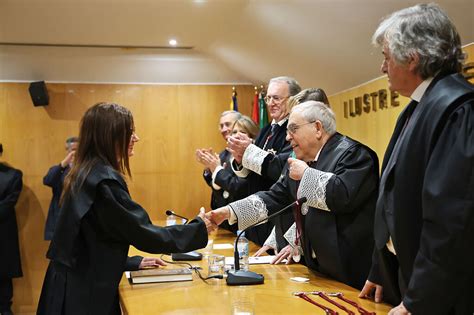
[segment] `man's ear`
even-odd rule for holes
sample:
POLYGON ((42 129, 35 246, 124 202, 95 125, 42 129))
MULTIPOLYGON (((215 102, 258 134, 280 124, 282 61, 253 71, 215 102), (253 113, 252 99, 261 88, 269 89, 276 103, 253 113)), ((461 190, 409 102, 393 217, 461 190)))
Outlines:
POLYGON ((322 132, 323 129, 322 124, 318 119, 314 124, 315 124, 316 131, 316 135, 318 139, 321 138, 323 133, 322 132))
POLYGON ((411 54, 408 64, 408 67, 411 72, 415 72, 416 68, 418 67, 419 61, 419 55, 416 53, 412 53, 414 54, 411 54))

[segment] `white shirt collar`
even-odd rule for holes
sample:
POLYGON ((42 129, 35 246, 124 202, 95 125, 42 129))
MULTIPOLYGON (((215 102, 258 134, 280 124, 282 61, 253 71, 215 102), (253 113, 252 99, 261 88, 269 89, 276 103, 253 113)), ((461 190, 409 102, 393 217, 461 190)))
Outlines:
POLYGON ((428 87, 432 81, 433 79, 433 77, 429 77, 420 84, 419 85, 414 91, 410 97, 413 100, 419 102, 425 93, 428 87))
POLYGON ((318 160, 320 153, 322 150, 325 144, 324 144, 317 153, 315 159, 314 160, 315 162, 318 161, 318 160))
POLYGON ((271 123, 273 126, 273 124, 277 124, 281 127, 288 119, 288 116, 287 116, 284 118, 278 122, 276 122, 274 118, 271 123))

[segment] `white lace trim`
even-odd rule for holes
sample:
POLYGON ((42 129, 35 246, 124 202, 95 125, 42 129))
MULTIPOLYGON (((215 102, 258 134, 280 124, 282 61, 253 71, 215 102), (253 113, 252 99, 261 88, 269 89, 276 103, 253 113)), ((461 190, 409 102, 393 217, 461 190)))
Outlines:
POLYGON ((284 233, 284 237, 292 247, 295 247, 296 245, 296 223, 293 223, 288 230, 284 233))
POLYGON ((215 183, 215 180, 217 175, 219 171, 225 169, 220 165, 217 167, 216 168, 212 174, 212 185, 215 190, 220 190, 221 188, 220 186, 215 183))
MULTIPOLYGON (((237 218, 239 230, 243 230, 253 224, 268 217, 268 211, 265 202, 257 195, 252 195, 248 197, 231 203, 230 202, 229 206, 234 212, 237 218)), ((266 221, 261 222, 265 223, 266 221)))
POLYGON ((237 176, 242 178, 246 178, 250 172, 251 171, 244 167, 240 170, 238 170, 234 168, 234 162, 233 164, 234 158, 232 157, 229 162, 233 171, 237 176))
POLYGON ((274 249, 278 248, 277 247, 276 236, 275 227, 273 227, 273 228, 270 235, 269 236, 266 240, 263 245, 265 246, 265 245, 270 247, 274 249))
POLYGON ((285 232, 284 237, 292 248, 292 257, 293 261, 298 262, 299 262, 303 253, 302 247, 300 245, 296 245, 296 236, 297 232, 296 227, 296 223, 293 223, 291 227, 285 232))
POLYGON ((242 165, 246 168, 260 175, 261 175, 262 164, 263 164, 265 158, 269 153, 266 151, 253 144, 250 144, 246 149, 243 155, 242 160, 242 165))
POLYGON ((330 178, 335 175, 333 173, 325 172, 315 169, 311 168, 307 168, 304 173, 299 186, 297 194, 298 198, 306 197, 307 201, 302 208, 302 214, 306 214, 308 210, 308 206, 323 210, 330 211, 326 203, 326 187, 330 178))

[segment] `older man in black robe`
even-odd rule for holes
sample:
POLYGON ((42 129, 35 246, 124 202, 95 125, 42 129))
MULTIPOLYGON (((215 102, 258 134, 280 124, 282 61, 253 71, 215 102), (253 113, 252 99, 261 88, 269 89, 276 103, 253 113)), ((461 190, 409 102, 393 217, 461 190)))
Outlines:
POLYGON ((474 308, 474 203, 474 88, 460 73, 464 57, 459 36, 455 27, 444 12, 436 4, 421 4, 396 12, 381 22, 373 37, 374 42, 383 48, 384 59, 381 70, 388 75, 390 89, 413 99, 400 115, 384 158, 375 222, 375 237, 377 249, 374 254, 374 264, 361 296, 369 295, 371 289, 376 288, 376 301, 381 301, 383 285, 383 300, 399 305, 388 314, 474 314, 474 308))
POLYGON ((213 211, 207 215, 216 222, 228 219, 231 224, 238 220, 239 228, 243 229, 275 212, 298 198, 306 197, 308 201, 294 211, 296 225, 285 234, 294 240, 290 243, 301 246, 306 265, 312 269, 323 273, 349 285, 360 288, 363 284, 370 267, 371 255, 373 248, 373 234, 372 229, 378 183, 378 161, 376 155, 372 150, 358 142, 336 132, 335 118, 331 109, 321 102, 309 101, 293 107, 289 118, 287 130, 287 139, 290 143, 296 158, 289 158, 278 181, 269 191, 257 193, 239 201, 234 202, 225 207, 213 211))

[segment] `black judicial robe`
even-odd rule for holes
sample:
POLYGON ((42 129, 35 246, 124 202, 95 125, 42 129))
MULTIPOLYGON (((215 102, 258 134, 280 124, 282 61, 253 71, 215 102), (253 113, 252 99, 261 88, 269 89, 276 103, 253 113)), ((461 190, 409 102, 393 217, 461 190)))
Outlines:
MULTIPOLYGON (((203 173, 203 177, 212 190, 211 201, 211 209, 216 209, 225 206, 232 201, 240 199, 246 196, 247 188, 247 179, 238 177, 233 171, 231 165, 231 160, 232 156, 230 152, 224 149, 219 155, 219 156, 223 169, 219 171, 214 182, 222 188, 218 190, 214 189, 212 182, 212 174, 208 168, 203 173)), ((229 222, 225 221, 218 226, 236 233, 236 227, 228 224, 229 222)))
MULTIPOLYGON (((395 166, 389 170, 384 190, 380 192, 379 200, 377 204, 375 237, 378 250, 374 254, 374 262, 369 280, 384 285, 384 294, 398 290, 398 267, 390 268, 385 247, 388 236, 382 232, 387 228, 392 239, 401 275, 407 288, 403 301, 408 310, 414 314, 472 314, 474 310, 474 170, 474 86, 466 81, 460 73, 436 77, 431 83, 414 112, 402 141, 399 154, 395 166)), ((386 166, 404 122, 405 112, 401 113, 384 158, 383 172, 387 172, 386 166)), ((389 302, 396 304, 400 302, 395 296, 389 302)))
MULTIPOLYGON (((223 187, 223 189, 217 190, 213 188, 212 183, 212 173, 207 168, 203 173, 203 177, 208 185, 212 189, 211 200, 211 209, 216 209, 226 205, 230 202, 233 201, 232 196, 232 192, 223 187), (227 193, 224 192, 227 191, 227 193)), ((224 149, 219 155, 220 161, 223 166, 225 170, 231 169, 230 160, 232 156, 230 152, 224 149)), ((234 186, 229 185, 228 189, 235 190, 234 186)))
POLYGON ((0 278, 14 278, 22 276, 22 272, 18 236, 18 230, 15 209, 16 204, 22 189, 22 172, 0 162, 0 258, 0 278))
MULTIPOLYGON (((326 203, 330 211, 309 207, 308 213, 303 216, 303 248, 305 263, 311 269, 320 272, 356 288, 361 288, 366 280, 370 267, 373 248, 373 222, 378 185, 378 160, 374 151, 358 142, 337 133, 330 138, 321 151, 317 162, 313 164, 311 168, 334 174, 327 182, 325 196, 326 203), (316 259, 312 258, 313 249, 316 255, 316 259)), ((268 191, 256 193, 264 202, 269 215, 297 199, 297 192, 300 181, 295 181, 290 178, 288 169, 286 164, 279 181, 268 191)), ((240 224, 242 217, 237 209, 236 214, 240 224)), ((315 191, 316 187, 309 187, 315 191)), ((232 203, 231 208, 235 209, 232 203)))
POLYGON ((49 170, 47 174, 43 177, 43 184, 52 188, 52 197, 49 208, 47 218, 45 225, 44 238, 46 240, 51 240, 53 236, 56 225, 57 220, 59 213, 59 203, 62 192, 62 189, 65 176, 69 173, 70 167, 63 168, 60 164, 52 166, 49 170))
POLYGON ((204 247, 207 243, 207 230, 204 222, 199 217, 186 225, 164 227, 154 226, 145 210, 131 199, 125 182, 117 172, 108 166, 97 164, 88 176, 80 190, 74 195, 67 198, 61 208, 60 215, 54 236, 47 254, 50 261, 44 282, 37 313, 50 315, 59 314, 121 314, 118 302, 118 286, 126 264, 129 244, 140 250, 153 253, 185 252, 204 247))
MULTIPOLYGON (((260 148, 264 149, 272 154, 267 155, 262 165, 262 175, 252 172, 246 177, 248 184, 247 196, 260 191, 267 191, 277 181, 291 152, 291 147, 286 139, 286 132, 288 121, 287 119, 277 130, 273 136, 266 142, 271 132, 271 123, 261 129, 255 140, 254 144, 260 148)), ((273 222, 266 223, 250 229, 245 236, 262 247, 275 225, 276 228, 276 236, 279 248, 285 247, 283 234, 286 230, 294 222, 291 214, 283 214, 282 216, 274 219, 273 222)))

